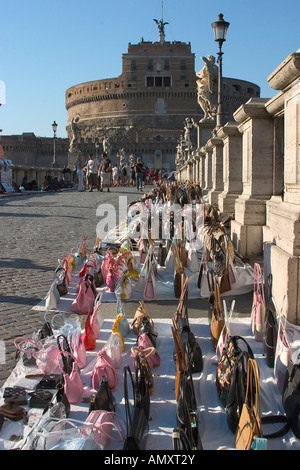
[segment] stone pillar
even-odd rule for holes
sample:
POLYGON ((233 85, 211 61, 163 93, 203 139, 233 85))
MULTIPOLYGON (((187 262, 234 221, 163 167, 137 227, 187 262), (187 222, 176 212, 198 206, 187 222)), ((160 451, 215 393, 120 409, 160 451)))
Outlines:
POLYGON ((242 135, 238 129, 238 124, 235 122, 227 122, 222 128, 218 130, 217 135, 219 138, 223 139, 223 174, 224 190, 219 194, 218 201, 218 206, 221 213, 229 215, 230 214, 234 214, 235 210, 235 202, 238 196, 242 194, 243 189, 242 180, 242 135))
MULTIPOLYGON (((265 279, 271 272, 273 279, 273 295, 279 312, 284 307, 283 313, 291 323, 300 325, 300 129, 299 125, 300 119, 300 49, 295 53, 290 54, 268 78, 269 86, 281 92, 266 104, 269 112, 273 112, 275 122, 283 116, 284 136, 284 192, 279 196, 276 191, 276 184, 274 185, 275 195, 267 203, 266 227, 264 227, 264 269, 265 279), (287 302, 284 304, 284 296, 287 296, 287 302)), ((280 163, 275 155, 274 161, 280 169, 280 163)), ((274 135, 277 130, 274 125, 274 135)))
POLYGON ((201 150, 198 151, 199 157, 199 184, 201 188, 204 188, 205 182, 205 161, 206 153, 201 150))
POLYGON ((239 107, 234 114, 234 118, 239 124, 238 128, 242 135, 242 143, 243 147, 242 158, 242 173, 243 193, 236 199, 235 206, 235 219, 231 224, 231 234, 232 240, 237 250, 244 256, 259 254, 263 252, 263 227, 266 221, 266 202, 272 195, 273 185, 272 181, 273 167, 273 123, 271 117, 267 111, 265 105, 268 99, 252 98, 246 103, 239 107))
POLYGON ((203 191, 204 189, 204 194, 207 194, 212 188, 212 148, 206 146, 202 148, 205 153, 205 157, 204 182, 203 191))
POLYGON ((218 206, 218 195, 222 192, 224 187, 223 182, 223 143, 222 139, 214 137, 208 141, 207 146, 211 147, 212 151, 212 189, 208 193, 209 199, 209 203, 213 206, 218 206))

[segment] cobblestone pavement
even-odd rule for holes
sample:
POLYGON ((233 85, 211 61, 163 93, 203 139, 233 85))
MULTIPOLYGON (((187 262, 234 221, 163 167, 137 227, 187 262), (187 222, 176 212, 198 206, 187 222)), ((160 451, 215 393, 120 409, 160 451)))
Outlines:
MULTIPOLYGON (((0 385, 1 387, 15 366, 15 347, 13 343, 14 338, 18 336, 30 337, 44 322, 43 313, 31 309, 46 296, 51 284, 58 259, 63 259, 73 247, 87 235, 87 247, 93 247, 96 237, 96 229, 97 221, 96 210, 100 203, 112 203, 117 210, 119 206, 119 196, 126 196, 129 204, 140 196, 134 188, 112 188, 109 193, 96 191, 79 193, 75 190, 67 190, 55 193, 32 193, 0 197, 0 342, 5 345, 5 362, 0 365, 0 385)), ((153 317, 172 318, 177 301, 167 302, 153 302, 149 309, 153 317)), ((207 315, 207 302, 200 299, 189 303, 189 314, 193 317, 207 315)), ((242 315, 249 313, 252 295, 245 295, 238 298, 236 311, 242 315)), ((106 316, 112 319, 115 315, 115 304, 105 304, 106 316)), ((130 317, 136 309, 136 305, 131 301, 126 306, 126 314, 130 317)))

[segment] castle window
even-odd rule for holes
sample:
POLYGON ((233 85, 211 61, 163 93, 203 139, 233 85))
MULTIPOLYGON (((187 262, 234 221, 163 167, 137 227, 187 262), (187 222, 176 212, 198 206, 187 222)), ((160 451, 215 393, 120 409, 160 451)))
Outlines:
POLYGON ((252 95, 254 95, 254 89, 250 87, 248 87, 247 90, 247 94, 252 95))
POLYGON ((232 92, 236 92, 241 90, 241 87, 238 85, 232 85, 232 92))
POLYGON ((149 58, 147 66, 148 70, 153 70, 153 61, 154 60, 150 59, 149 58))
POLYGON ((154 77, 150 76, 148 77, 146 77, 146 83, 147 87, 153 87, 154 85, 154 77))
POLYGON ((133 60, 131 62, 131 70, 134 71, 136 70, 136 62, 137 61, 133 60))
POLYGON ((168 77, 163 77, 163 83, 165 87, 170 87, 171 85, 171 77, 167 76, 168 77))
POLYGON ((164 70, 169 70, 170 68, 170 64, 168 59, 167 58, 164 62, 164 70))
POLYGON ((187 61, 183 60, 181 62, 181 70, 186 70, 186 62, 187 61))
POLYGON ((155 86, 160 87, 162 86, 162 77, 158 76, 160 77, 155 77, 155 86))

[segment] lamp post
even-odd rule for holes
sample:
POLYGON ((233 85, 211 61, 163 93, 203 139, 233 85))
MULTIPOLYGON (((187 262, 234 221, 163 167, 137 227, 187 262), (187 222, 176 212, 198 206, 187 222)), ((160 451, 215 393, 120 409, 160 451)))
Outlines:
POLYGON ((53 156, 52 167, 56 167, 57 166, 56 157, 56 148, 55 144, 57 128, 58 126, 56 122, 54 121, 52 125, 52 127, 54 135, 53 152, 53 156))
POLYGON ((218 102, 217 111, 216 128, 222 127, 222 68, 222 56, 223 54, 222 49, 222 45, 225 40, 226 42, 226 36, 230 23, 226 22, 223 18, 223 14, 219 14, 217 21, 212 23, 211 25, 214 31, 215 42, 218 42, 219 47, 218 58, 218 102))

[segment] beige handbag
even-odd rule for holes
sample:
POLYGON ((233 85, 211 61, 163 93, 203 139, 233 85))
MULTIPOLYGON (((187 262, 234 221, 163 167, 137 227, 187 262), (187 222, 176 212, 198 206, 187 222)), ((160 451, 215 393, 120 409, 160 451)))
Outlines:
POLYGON ((263 436, 261 424, 261 407, 260 386, 259 371, 257 363, 254 359, 248 359, 247 368, 247 384, 245 402, 244 402, 236 433, 236 450, 250 450, 253 442, 255 438, 262 438, 263 436))

